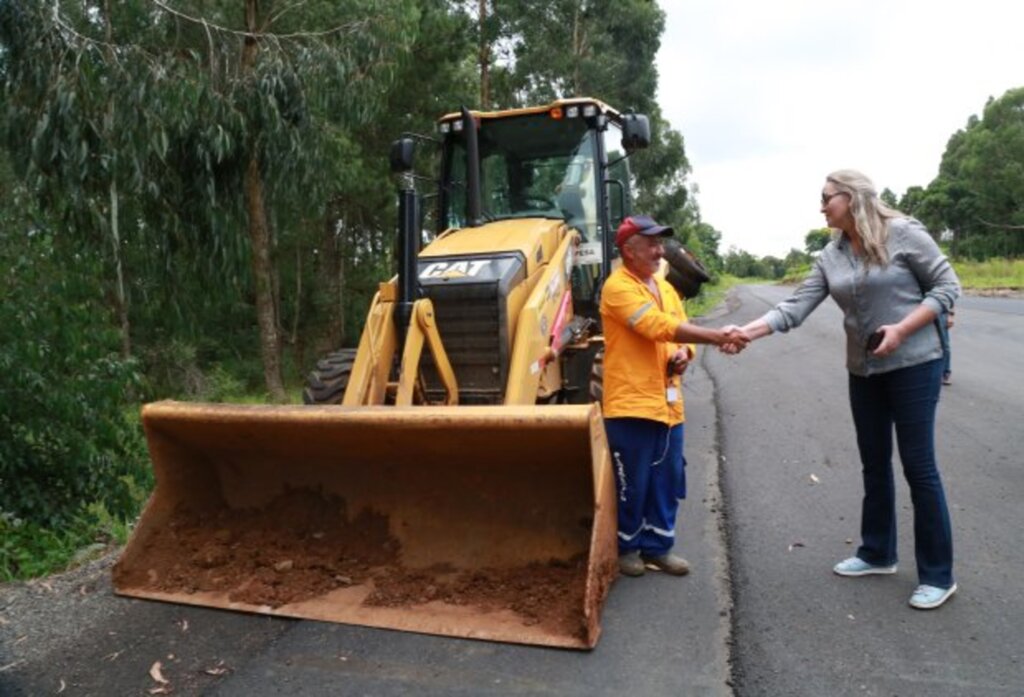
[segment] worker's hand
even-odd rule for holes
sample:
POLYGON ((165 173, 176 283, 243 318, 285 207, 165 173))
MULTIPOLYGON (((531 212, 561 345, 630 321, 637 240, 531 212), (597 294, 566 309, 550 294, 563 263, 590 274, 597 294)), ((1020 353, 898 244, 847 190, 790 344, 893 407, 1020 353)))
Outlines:
POLYGON ((686 370, 692 357, 690 347, 686 346, 679 349, 673 354, 669 361, 668 371, 670 375, 682 375, 686 370))
POLYGON ((735 325, 727 325, 721 329, 724 340, 719 345, 720 351, 729 355, 735 355, 742 351, 751 341, 750 337, 739 327, 735 325))

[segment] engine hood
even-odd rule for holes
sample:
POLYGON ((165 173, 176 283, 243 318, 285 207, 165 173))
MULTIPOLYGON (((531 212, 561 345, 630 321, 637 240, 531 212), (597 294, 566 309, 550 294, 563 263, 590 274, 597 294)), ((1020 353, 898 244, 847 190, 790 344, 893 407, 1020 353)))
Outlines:
POLYGON ((477 227, 448 230, 427 246, 420 253, 420 268, 424 269, 424 264, 436 263, 444 259, 467 259, 500 256, 518 256, 527 266, 527 274, 532 274, 537 267, 546 263, 568 231, 563 220, 536 218, 496 220, 477 227))

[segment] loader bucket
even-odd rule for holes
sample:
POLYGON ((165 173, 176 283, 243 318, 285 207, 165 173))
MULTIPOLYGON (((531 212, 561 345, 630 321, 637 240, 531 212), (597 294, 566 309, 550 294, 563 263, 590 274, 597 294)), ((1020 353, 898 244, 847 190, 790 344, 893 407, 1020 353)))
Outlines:
POLYGON ((122 595, 268 614, 470 638, 574 648, 592 648, 598 639, 600 610, 616 573, 616 525, 614 485, 600 412, 596 406, 323 407, 255 406, 161 402, 143 407, 143 420, 157 485, 114 571, 114 590, 122 595))

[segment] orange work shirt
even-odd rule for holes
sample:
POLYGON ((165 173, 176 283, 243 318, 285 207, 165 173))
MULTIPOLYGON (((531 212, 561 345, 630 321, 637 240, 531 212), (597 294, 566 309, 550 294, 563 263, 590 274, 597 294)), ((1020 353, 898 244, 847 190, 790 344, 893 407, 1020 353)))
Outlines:
MULTIPOLYGON (((640 279, 623 266, 609 276, 602 289, 600 309, 606 346, 604 359, 602 408, 604 416, 609 418, 622 417, 646 418, 671 425, 682 423, 685 419, 680 376, 668 372, 669 360, 682 345, 674 341, 676 327, 687 319, 683 303, 672 286, 662 278, 655 276, 660 298, 640 279)), ((695 355, 695 347, 691 344, 691 354, 695 355)))

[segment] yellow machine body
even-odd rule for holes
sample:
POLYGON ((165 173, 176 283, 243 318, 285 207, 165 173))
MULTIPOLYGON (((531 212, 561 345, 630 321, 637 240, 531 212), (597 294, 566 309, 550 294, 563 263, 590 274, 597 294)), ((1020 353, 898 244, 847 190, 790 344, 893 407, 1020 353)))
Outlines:
MULTIPOLYGON (((581 165, 582 146, 571 146, 564 178, 550 189, 553 211, 523 212, 441 230, 414 258, 418 295, 402 304, 402 275, 381 284, 370 305, 356 351, 345 356, 337 405, 253 406, 160 402, 144 406, 143 420, 157 485, 114 572, 115 591, 123 595, 267 614, 473 638, 575 648, 593 648, 600 634, 600 610, 616 573, 616 503, 611 463, 599 405, 586 403, 590 362, 602 343, 593 318, 577 317, 577 309, 595 304, 577 304, 579 287, 595 289, 608 265, 577 268, 577 249, 590 238, 589 252, 602 262, 593 237, 613 228, 598 188, 608 175, 600 168, 612 153, 581 165), (576 218, 556 213, 568 191, 584 202, 576 218)), ((472 115, 478 124, 508 118, 542 118, 566 131, 565 117, 598 111, 573 137, 600 154, 596 120, 622 117, 596 100, 570 100, 540 109, 472 115)))

